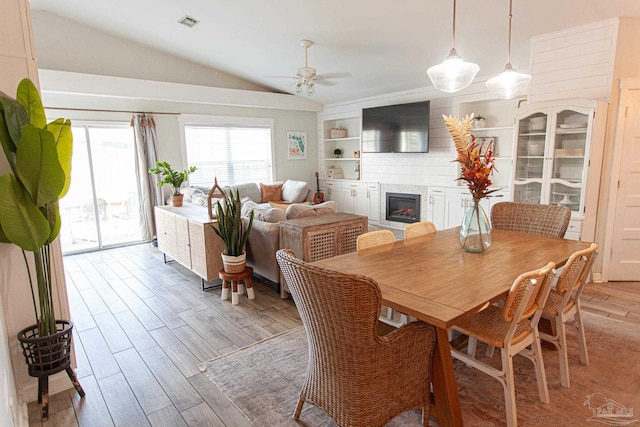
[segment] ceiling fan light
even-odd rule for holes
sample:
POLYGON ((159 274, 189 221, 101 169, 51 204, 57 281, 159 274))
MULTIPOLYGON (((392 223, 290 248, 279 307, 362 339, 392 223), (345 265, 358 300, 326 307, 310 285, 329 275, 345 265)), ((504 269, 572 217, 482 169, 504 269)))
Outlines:
POLYGON ((454 47, 450 52, 448 57, 440 64, 431 67, 426 71, 435 88, 443 92, 452 93, 459 91, 469 86, 472 82, 479 70, 479 66, 474 63, 466 62, 459 56, 454 47))
POLYGON ((511 99, 519 95, 524 95, 532 78, 529 74, 518 72, 512 68, 511 64, 507 63, 503 72, 496 76, 486 81, 486 86, 490 93, 501 99, 511 99))

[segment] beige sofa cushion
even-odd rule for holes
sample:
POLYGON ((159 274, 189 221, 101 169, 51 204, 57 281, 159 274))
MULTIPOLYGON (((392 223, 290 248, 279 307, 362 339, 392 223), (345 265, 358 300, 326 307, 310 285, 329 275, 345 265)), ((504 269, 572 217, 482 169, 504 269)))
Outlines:
POLYGON ((254 220, 256 220, 271 223, 277 223, 286 219, 284 211, 280 209, 261 206, 252 201, 246 201, 242 206, 241 214, 245 217, 249 217, 250 211, 254 211, 254 220))
POLYGON ((335 213, 337 209, 337 203, 334 201, 328 201, 320 204, 314 205, 293 204, 287 208, 286 213, 286 219, 293 219, 311 216, 323 215, 335 213))

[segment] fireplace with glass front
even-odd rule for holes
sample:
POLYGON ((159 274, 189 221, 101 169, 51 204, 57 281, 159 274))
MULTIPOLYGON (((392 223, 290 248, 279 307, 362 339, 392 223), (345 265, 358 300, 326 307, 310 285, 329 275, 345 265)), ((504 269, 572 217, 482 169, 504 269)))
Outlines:
POLYGON ((420 219, 420 194, 390 193, 386 193, 386 220, 409 223, 418 222, 420 219))

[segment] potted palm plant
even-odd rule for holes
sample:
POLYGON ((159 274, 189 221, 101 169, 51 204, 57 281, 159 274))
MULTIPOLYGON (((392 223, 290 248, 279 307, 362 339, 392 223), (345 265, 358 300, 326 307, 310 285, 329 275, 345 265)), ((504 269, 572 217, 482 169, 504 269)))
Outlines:
POLYGON ((251 231, 254 217, 254 211, 250 212, 248 221, 245 228, 243 223, 241 211, 242 205, 238 190, 234 194, 232 190, 228 196, 220 200, 216 205, 217 227, 212 225, 215 232, 223 241, 225 247, 225 251, 222 255, 224 271, 228 273, 239 273, 245 270, 246 263, 246 255, 245 248, 248 237, 251 231))
POLYGON ((157 182, 157 186, 161 187, 166 184, 171 187, 172 204, 176 207, 179 207, 183 205, 183 195, 180 190, 183 183, 188 180, 189 174, 194 172, 197 168, 193 166, 181 172, 175 171, 171 168, 170 164, 166 162, 156 162, 156 168, 150 168, 148 172, 152 174, 160 175, 161 179, 157 182))
POLYGON ((20 82, 15 100, 0 91, 0 143, 11 170, 0 177, 0 242, 13 243, 22 249, 29 280, 36 323, 20 331, 18 335, 27 364, 29 376, 39 377, 39 399, 42 403, 42 419, 46 420, 48 416, 47 395, 47 383, 49 375, 66 370, 80 395, 85 395, 70 366, 72 325, 71 321, 56 319, 54 309, 52 267, 53 260, 51 244, 59 234, 61 223, 58 201, 67 193, 70 183, 72 148, 71 124, 69 120, 59 119, 47 124, 38 90, 28 78, 20 82))

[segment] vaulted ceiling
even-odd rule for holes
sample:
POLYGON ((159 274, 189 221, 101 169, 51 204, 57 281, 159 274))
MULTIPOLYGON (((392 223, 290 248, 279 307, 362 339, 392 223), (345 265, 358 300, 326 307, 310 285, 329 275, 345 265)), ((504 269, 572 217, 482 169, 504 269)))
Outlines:
MULTIPOLYGON (((182 1, 158 0, 82 0, 30 0, 32 9, 51 13, 113 35, 133 41, 229 74, 276 91, 295 93, 293 77, 305 61, 300 39, 310 39, 315 43, 309 50, 309 66, 316 68, 319 75, 332 76, 318 84, 313 99, 325 105, 429 86, 426 68, 443 60, 451 47, 453 0, 186 0, 182 1), (201 21, 191 29, 176 22, 185 14, 201 21)), ((513 36, 511 61, 515 69, 526 71, 529 65, 529 40, 533 36, 618 16, 640 17, 640 0, 513 0, 513 36)), ((509 0, 457 0, 456 47, 464 59, 480 65, 479 79, 485 79, 500 72, 506 63, 509 0)))

